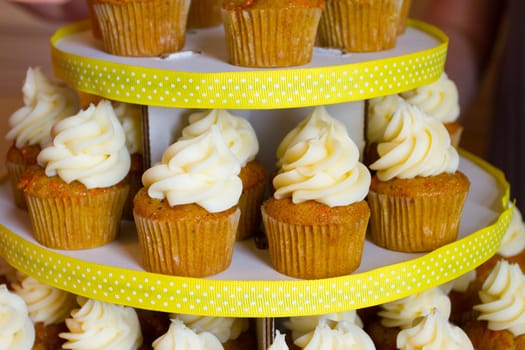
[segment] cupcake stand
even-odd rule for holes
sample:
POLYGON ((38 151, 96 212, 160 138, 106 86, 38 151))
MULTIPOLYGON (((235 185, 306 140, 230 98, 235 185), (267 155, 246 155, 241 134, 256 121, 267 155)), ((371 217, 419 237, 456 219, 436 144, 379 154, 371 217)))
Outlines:
MULTIPOLYGON (((45 248, 33 239, 28 214, 13 205, 7 180, 0 182, 0 255, 12 266, 50 285, 87 297, 138 308, 177 313, 211 316, 250 317, 256 320, 260 349, 265 349, 273 340, 274 318, 346 311, 386 303, 447 282, 475 268, 496 253, 510 220, 512 211, 507 181, 501 171, 461 149, 460 169, 471 179, 471 188, 464 208, 458 241, 426 254, 406 254, 386 250, 366 241, 361 266, 351 275, 318 280, 296 280, 278 273, 271 266, 267 250, 258 246, 253 238, 237 242, 232 264, 226 271, 208 278, 190 278, 148 273, 142 269, 134 222, 123 220, 119 240, 105 246, 88 250, 64 251, 45 248)), ((399 37, 395 49, 377 53, 351 54, 316 48, 312 62, 304 66, 281 69, 252 69, 233 66, 227 63, 222 27, 189 31, 184 51, 163 57, 153 58, 117 57, 104 53, 101 43, 92 37, 88 22, 80 22, 61 28, 51 39, 52 59, 55 75, 78 90, 113 100, 143 105, 144 155, 146 166, 157 161, 185 124, 188 114, 201 109, 223 108, 248 118, 256 131, 260 145, 260 159, 270 174, 273 169, 277 145, 285 134, 307 115, 313 106, 326 105, 328 112, 347 125, 350 135, 362 150, 364 143, 364 101, 370 98, 405 91, 436 80, 443 71, 448 43, 447 37, 438 29, 420 22, 410 21, 406 33, 399 37)))

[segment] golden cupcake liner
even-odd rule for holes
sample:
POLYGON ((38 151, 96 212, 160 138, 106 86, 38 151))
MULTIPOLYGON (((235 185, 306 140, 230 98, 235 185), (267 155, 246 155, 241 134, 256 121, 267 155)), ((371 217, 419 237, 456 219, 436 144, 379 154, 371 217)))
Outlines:
POLYGON ((320 20, 317 36, 317 41, 319 46, 339 49, 351 52, 372 52, 385 50, 395 47, 397 40, 398 25, 402 0, 326 0, 324 10, 320 20))
POLYGON ((282 222, 268 215, 263 208, 262 213, 262 219, 268 240, 269 250, 272 266, 279 272, 291 277, 307 279, 316 279, 340 276, 350 274, 358 268, 361 261, 368 221, 368 216, 351 224, 313 225, 301 225, 282 222))
POLYGON ((368 202, 371 212, 369 227, 369 239, 380 246, 392 250, 406 252, 428 252, 456 240, 458 235, 462 210, 467 193, 428 195, 417 197, 404 197, 377 193, 371 189, 368 195, 368 202))
POLYGON ((243 240, 252 236, 254 236, 258 229, 261 222, 261 212, 260 208, 264 199, 265 189, 264 181, 252 187, 247 189, 244 189, 239 199, 238 206, 241 210, 241 214, 238 228, 236 238, 237 241, 243 240))
POLYGON ((86 4, 88 9, 89 19, 91 27, 91 31, 94 38, 98 39, 102 39, 102 35, 100 27, 96 13, 94 9, 94 1, 96 0, 86 0, 86 4))
POLYGON ((122 210, 130 187, 126 185, 102 189, 98 192, 92 191, 76 195, 57 197, 43 197, 34 196, 25 192, 26 201, 35 239, 43 245, 50 248, 67 250, 84 249, 101 246, 115 240, 119 232, 122 210))
POLYGON ((187 22, 187 28, 193 29, 194 28, 204 28, 216 26, 222 24, 222 17, 221 13, 222 5, 223 0, 192 0, 190 5, 187 22))
POLYGON ((223 21, 228 52, 230 63, 240 66, 255 67, 283 67, 301 65, 308 63, 312 57, 317 28, 322 10, 318 8, 292 8, 288 9, 256 9, 233 11, 223 10, 223 21))
POLYGON ((23 173, 28 165, 11 162, 6 162, 6 166, 12 194, 14 203, 18 208, 26 210, 27 206, 23 190, 18 188, 18 184, 20 180, 23 173))
POLYGON ((229 216, 209 216, 206 220, 187 218, 172 221, 152 219, 135 214, 135 222, 142 254, 142 263, 146 271, 179 276, 204 277, 216 274, 225 270, 230 266, 233 254, 236 233, 241 210, 237 210, 229 216))
POLYGON ((413 0, 401 0, 402 2, 401 7, 398 24, 398 29, 397 34, 400 35, 405 33, 407 20, 409 16, 412 5, 413 0))
POLYGON ((94 0, 94 7, 102 35, 105 50, 110 53, 121 56, 158 56, 179 51, 183 48, 185 42, 186 24, 190 0, 162 0, 140 1, 114 1, 94 0))

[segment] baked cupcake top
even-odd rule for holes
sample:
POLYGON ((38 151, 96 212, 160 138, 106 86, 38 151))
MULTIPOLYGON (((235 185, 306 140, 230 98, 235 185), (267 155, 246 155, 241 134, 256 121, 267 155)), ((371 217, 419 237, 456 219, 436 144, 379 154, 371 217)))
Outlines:
POLYGON ((199 136, 183 140, 178 140, 167 148, 163 154, 160 162, 145 171, 142 177, 142 181, 150 198, 166 199, 171 206, 194 203, 211 212, 220 212, 237 205, 242 191, 242 182, 239 177, 240 169, 240 164, 235 156, 227 146, 222 137, 218 126, 212 125, 209 130, 199 136))
POLYGON ((181 320, 173 319, 167 332, 163 335, 155 340, 152 345, 154 350, 184 350, 188 349, 197 350, 222 350, 223 348, 221 343, 212 333, 206 332, 202 332, 198 333, 187 327, 181 320))
POLYGON ((367 143, 376 143, 382 141, 383 139, 384 132, 393 115, 400 107, 402 105, 406 104, 405 100, 396 94, 373 98, 368 101, 366 128, 367 143))
POLYGON ((509 257, 517 255, 525 249, 525 227, 520 210, 515 206, 513 210, 511 221, 503 237, 502 242, 497 253, 505 257, 509 257))
POLYGON ((433 350, 439 350, 443 349, 452 350, 469 350, 474 348, 469 338, 462 329, 450 323, 447 318, 441 316, 438 310, 433 311, 415 320, 413 326, 402 330, 398 333, 396 342, 397 349, 404 350, 422 349, 433 350))
POLYGON ((313 331, 322 320, 326 320, 334 322, 340 322, 342 321, 351 322, 357 325, 362 328, 363 324, 360 318, 355 310, 352 310, 344 312, 332 313, 319 315, 290 317, 287 321, 284 322, 284 326, 291 331, 291 335, 293 340, 313 331))
POLYGON ((133 308, 104 302, 97 300, 78 297, 78 303, 81 307, 72 311, 71 316, 65 320, 69 332, 63 332, 58 335, 67 341, 63 346, 64 349, 80 350, 103 350, 107 349, 124 350, 137 350, 142 343, 142 337, 141 330, 137 314, 133 308))
POLYGON ((460 114, 459 99, 458 91, 455 83, 449 79, 446 73, 442 73, 439 79, 433 83, 421 86, 412 90, 407 91, 400 94, 407 102, 418 107, 427 114, 445 123, 456 121, 460 114))
POLYGON ((334 328, 331 328, 326 320, 322 320, 315 329, 315 330, 295 340, 294 343, 301 348, 316 349, 323 349, 327 348, 338 349, 354 349, 371 350, 375 349, 375 345, 369 335, 362 329, 353 323, 345 321, 338 322, 334 328))
POLYGON ((478 294, 482 303, 474 306, 474 309, 481 313, 477 320, 487 321, 489 329, 495 331, 504 330, 508 330, 516 337, 525 333, 525 278, 518 264, 511 264, 505 260, 500 260, 496 264, 483 284, 478 294))
POLYGON ((139 105, 121 102, 115 102, 113 105, 115 114, 122 125, 126 138, 126 146, 130 154, 136 154, 134 153, 142 154, 143 152, 142 116, 142 107, 139 105))
POLYGON ((381 310, 377 312, 381 319, 381 324, 386 327, 396 327, 405 328, 410 327, 415 319, 428 313, 435 309, 439 311, 441 315, 447 319, 450 317, 451 309, 451 303, 449 297, 438 287, 434 287, 419 293, 416 293, 408 297, 381 305, 381 310))
POLYGON ((27 307, 23 299, 19 296, 9 291, 3 283, 0 287, 0 316, 0 346, 2 349, 19 350, 31 350, 35 340, 35 330, 32 322, 29 317, 27 307))
POLYGON ((64 119, 56 123, 52 128, 52 142, 42 150, 37 158, 39 165, 45 168, 46 176, 58 176, 67 183, 77 181, 83 184, 89 189, 93 188, 108 187, 116 184, 126 177, 130 168, 130 155, 125 145, 126 138, 122 127, 115 114, 113 107, 109 101, 103 100, 96 106, 92 104, 85 110, 81 110, 78 114, 64 119))
POLYGON ((227 10, 233 10, 256 9, 264 9, 268 8, 275 9, 286 8, 303 7, 307 7, 324 8, 324 0, 223 0, 223 8, 227 10))
MULTIPOLYGON (((371 180, 371 176, 367 168, 359 160, 359 151, 357 147, 347 134, 343 134, 335 122, 329 125, 324 125, 307 137, 300 136, 295 143, 291 143, 279 160, 280 168, 279 172, 272 181, 275 189, 274 195, 276 199, 291 197, 293 203, 300 203, 310 200, 319 202, 331 207, 348 205, 363 200, 368 193, 371 180)), ((310 133, 304 127, 305 135, 310 133)))
POLYGON ((72 294, 43 283, 18 271, 16 272, 16 281, 12 285, 14 292, 24 300, 28 308, 30 318, 35 324, 40 322, 46 325, 62 323, 69 315, 71 310, 77 307, 76 297, 72 294))
POLYGON ((24 105, 10 116, 8 123, 10 129, 5 137, 9 140, 14 140, 16 147, 20 148, 26 145, 38 145, 43 146, 49 142, 51 138, 50 132, 53 124, 57 121, 66 117, 76 114, 80 108, 79 99, 75 92, 63 83, 50 81, 37 66, 36 68, 28 68, 24 84, 22 89, 24 105))
POLYGON ((238 116, 232 114, 226 110, 218 109, 213 109, 202 112, 194 113, 189 116, 189 124, 182 131, 182 139, 186 139, 198 136, 204 133, 210 129, 212 125, 217 125, 226 144, 237 158, 242 168, 249 162, 254 160, 259 150, 259 144, 254 130, 250 123, 245 118, 238 116))
POLYGON ((370 169, 376 170, 377 179, 385 181, 395 178, 413 178, 417 176, 423 177, 437 175, 444 173, 454 173, 459 168, 459 156, 456 149, 452 146, 449 134, 443 124, 436 119, 429 116, 416 107, 409 105, 403 105, 394 113, 385 130, 382 141, 378 144, 377 151, 380 158, 370 165, 370 169))
POLYGON ((244 332, 248 329, 249 325, 248 319, 244 318, 222 317, 216 317, 192 315, 174 314, 170 318, 180 320, 188 327, 197 333, 208 332, 216 336, 221 343, 236 339, 244 332))

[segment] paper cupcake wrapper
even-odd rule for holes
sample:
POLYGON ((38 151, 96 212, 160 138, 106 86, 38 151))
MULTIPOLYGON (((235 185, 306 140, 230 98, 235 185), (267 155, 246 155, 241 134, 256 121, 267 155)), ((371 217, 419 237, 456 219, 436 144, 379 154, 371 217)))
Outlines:
POLYGON ((241 215, 237 232, 236 240, 240 241, 255 235, 261 222, 261 205, 264 199, 265 186, 264 182, 263 182, 243 191, 239 199, 238 206, 241 211, 241 215))
POLYGON ((398 30, 397 34, 400 35, 404 34, 406 30, 407 21, 409 16, 412 5, 413 0, 400 0, 402 1, 398 25, 398 30))
POLYGON ((96 0, 93 5, 98 21, 105 49, 109 53, 121 56, 157 56, 174 52, 181 50, 185 43, 186 23, 190 0, 162 0, 140 1, 112 1, 96 0))
POLYGON ((358 268, 361 261, 365 238, 368 219, 358 220, 352 224, 328 225, 301 225, 291 224, 279 221, 270 216, 262 208, 262 219, 268 240, 271 263, 276 270, 288 276, 306 279, 316 279, 348 275, 358 268))
POLYGON ((340 49, 352 52, 369 52, 380 51, 392 48, 396 45, 398 25, 401 5, 400 0, 370 0, 366 1, 346 0, 337 1, 335 0, 327 0, 319 24, 317 39, 320 46, 340 49))
POLYGON ((20 180, 23 173, 27 167, 26 165, 16 163, 12 162, 6 162, 6 166, 8 174, 9 181, 11 186, 11 190, 13 198, 15 204, 18 208, 26 210, 27 206, 23 190, 18 188, 18 183, 20 180))
POLYGON ((210 217, 205 220, 184 219, 176 221, 156 220, 141 216, 135 214, 135 222, 142 254, 143 267, 150 272, 180 276, 199 277, 214 275, 227 269, 231 263, 236 233, 241 210, 237 210, 229 216, 210 217))
POLYGON ((281 67, 301 65, 311 61, 317 28, 322 10, 318 8, 293 8, 291 9, 256 9, 233 11, 222 10, 225 34, 230 63, 240 66, 255 67, 281 67))
POLYGON ((192 0, 190 5, 187 22, 187 28, 205 28, 214 26, 222 24, 222 17, 221 13, 222 5, 223 0, 192 0))
POLYGON ((367 200, 371 210, 371 214, 368 233, 371 240, 378 245, 391 250, 406 252, 427 252, 457 240, 463 206, 467 193, 414 197, 398 197, 390 195, 380 194, 370 190, 367 200))
POLYGON ((80 195, 65 197, 56 197, 42 198, 25 193, 30 218, 35 239, 43 245, 50 248, 69 250, 93 248, 112 242, 118 235, 123 206, 130 188, 126 185, 95 193, 91 192, 87 195, 80 195))

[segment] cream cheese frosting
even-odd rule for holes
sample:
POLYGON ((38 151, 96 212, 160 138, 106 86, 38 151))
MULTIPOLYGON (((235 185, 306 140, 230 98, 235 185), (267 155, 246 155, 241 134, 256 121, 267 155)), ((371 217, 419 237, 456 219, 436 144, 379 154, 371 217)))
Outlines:
POLYGON ((285 334, 281 334, 278 329, 276 330, 273 342, 272 343, 267 349, 268 350, 289 350, 289 348, 287 345, 285 338, 285 334))
POLYGON ((442 289, 438 287, 434 287, 399 300, 387 303, 381 305, 381 310, 377 312, 381 319, 381 324, 386 327, 395 327, 406 328, 411 326, 413 321, 417 318, 425 315, 429 313, 433 310, 438 310, 441 315, 447 319, 450 317, 451 309, 451 303, 449 298, 442 289))
POLYGON ((210 212, 218 212, 226 210, 237 204, 242 191, 242 182, 239 177, 240 169, 240 163, 224 142, 218 126, 213 125, 208 131, 196 137, 177 141, 167 148, 163 154, 160 162, 145 171, 142 177, 142 181, 147 190, 150 197, 160 199, 167 199, 170 206, 193 203, 197 204, 210 212))
POLYGON ((88 189, 113 186, 125 178, 130 170, 130 155, 125 144, 125 137, 123 129, 115 114, 113 107, 109 101, 103 100, 96 106, 92 104, 86 109, 73 116, 61 120, 52 127, 52 142, 42 150, 37 158, 39 165, 45 168, 46 176, 58 176, 67 183, 77 180, 85 185, 88 189))
POLYGON ((367 124, 366 130, 367 142, 370 144, 380 142, 383 138, 384 132, 393 115, 402 105, 406 104, 405 100, 396 94, 373 98, 368 100, 367 117, 366 126, 367 124))
POLYGON ((29 317, 27 307, 23 299, 19 296, 9 291, 4 283, 0 287, 0 349, 19 350, 31 350, 35 340, 35 330, 32 322, 29 317))
POLYGON ((282 156, 279 161, 281 167, 278 174, 273 178, 273 185, 275 189, 274 197, 278 199, 290 197, 294 203, 300 203, 311 199, 331 207, 348 205, 363 200, 368 193, 371 180, 370 172, 359 160, 359 150, 353 141, 346 135, 342 135, 337 126, 332 123, 321 130, 316 130, 314 137, 310 137, 292 144, 282 156))
POLYGON ((63 83, 50 81, 38 67, 33 68, 29 67, 27 71, 25 81, 22 89, 24 105, 10 116, 8 123, 10 129, 5 137, 9 140, 15 140, 16 147, 20 148, 26 145, 36 145, 45 146, 51 139, 51 128, 54 123, 66 117, 76 114, 80 108, 78 97, 74 91, 63 83))
POLYGON ((473 346, 469 338, 462 329, 450 323, 447 318, 441 317, 439 311, 435 310, 417 319, 416 319, 413 326, 402 330, 397 334, 396 345, 399 350, 441 350, 445 349, 450 350, 472 350, 473 346))
POLYGON ((194 315, 172 314, 172 318, 178 319, 184 322, 185 325, 197 333, 208 332, 214 334, 219 340, 222 343, 238 338, 240 334, 248 330, 249 326, 249 321, 245 318, 221 317, 202 316, 194 315))
POLYGON ((322 320, 315 329, 315 330, 296 339, 294 343, 303 349, 308 350, 374 350, 375 346, 369 335, 362 329, 353 323, 345 321, 338 322, 334 329, 328 325, 326 320, 322 320))
POLYGON ((342 321, 352 322, 362 328, 364 324, 355 310, 351 310, 349 311, 317 315, 309 316, 303 316, 291 317, 286 321, 284 322, 284 326, 291 331, 291 335, 294 340, 304 335, 313 331, 322 320, 326 320, 338 323, 342 321))
POLYGON ((200 135, 209 130, 212 125, 217 125, 226 144, 237 158, 243 168, 250 161, 254 160, 259 150, 259 145, 256 134, 252 126, 245 118, 234 115, 228 111, 223 109, 212 109, 202 112, 194 113, 189 116, 189 124, 182 131, 182 140, 200 135))
POLYGON ((76 297, 71 293, 61 290, 39 281, 18 271, 16 272, 17 282, 11 284, 15 293, 21 297, 25 302, 28 308, 30 318, 35 323, 41 322, 45 325, 56 324, 63 322, 69 315, 70 311, 77 307, 76 297))
POLYGON ((163 335, 155 340, 152 345, 154 350, 222 350, 223 348, 221 343, 212 333, 206 332, 197 333, 185 325, 182 320, 172 319, 168 331, 163 335))
POLYGON ((418 107, 424 112, 437 119, 443 123, 452 122, 458 119, 460 113, 459 98, 458 90, 455 83, 449 79, 446 73, 443 73, 438 80, 430 84, 424 85, 400 94, 407 102, 418 107))
POLYGON ((139 105, 121 102, 114 102, 113 105, 116 116, 121 123, 126 137, 126 146, 130 154, 143 154, 143 144, 142 121, 142 107, 139 105))
POLYGON ((479 320, 487 321, 489 329, 496 331, 503 330, 509 330, 515 337, 525 333, 525 278, 518 264, 511 264, 504 260, 499 260, 483 284, 479 294, 481 304, 475 305, 474 309, 480 312, 479 320))
POLYGON ((376 170, 378 179, 382 181, 386 181, 395 178, 413 178, 417 176, 431 176, 443 173, 454 173, 459 168, 459 156, 456 149, 452 146, 449 134, 442 123, 420 111, 417 107, 405 105, 395 112, 385 130, 383 141, 379 143, 377 149, 380 158, 369 166, 372 170, 376 170))
POLYGON ((514 256, 522 252, 525 248, 525 224, 522 218, 520 210, 515 206, 514 206, 511 220, 507 229, 502 239, 502 242, 497 253, 505 257, 509 257, 514 256))
POLYGON ((78 297, 78 303, 81 307, 72 311, 70 317, 65 320, 69 332, 63 332, 58 335, 67 341, 63 344, 63 349, 84 350, 134 350, 139 348, 142 343, 142 335, 138 317, 134 308, 104 302, 97 300, 78 297))

